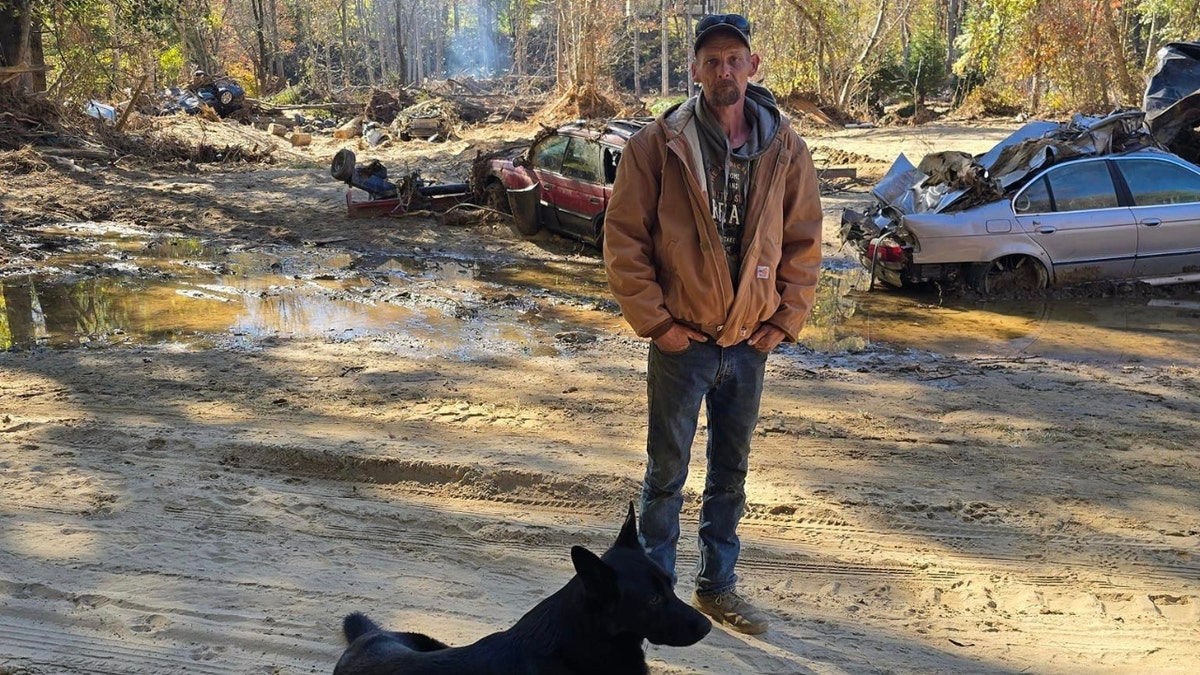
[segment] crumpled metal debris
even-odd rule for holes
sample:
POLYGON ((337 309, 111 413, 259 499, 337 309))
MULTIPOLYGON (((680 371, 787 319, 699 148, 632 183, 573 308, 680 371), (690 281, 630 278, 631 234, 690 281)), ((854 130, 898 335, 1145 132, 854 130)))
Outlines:
POLYGON ((1146 113, 1146 122, 1156 140, 1176 154, 1193 163, 1200 161, 1200 136, 1195 129, 1200 120, 1200 42, 1170 42, 1158 51, 1156 69, 1149 78, 1142 106, 1146 113))
POLYGON ((363 126, 362 135, 363 139, 369 147, 376 147, 391 140, 387 128, 374 121, 368 121, 363 126))
POLYGON ((406 108, 397 115, 391 126, 402 140, 417 138, 433 141, 445 141, 454 136, 454 112, 449 105, 437 100, 429 100, 406 108))
POLYGON ((1144 112, 1140 110, 1123 110, 1101 118, 1076 114, 1069 123, 1037 121, 1026 124, 987 152, 976 157, 962 152, 946 151, 929 154, 915 167, 902 153, 880 183, 872 189, 872 194, 881 202, 901 214, 958 211, 992 201, 1019 187, 1037 171, 1061 160, 1086 155, 1103 155, 1146 147, 1160 147, 1144 123, 1144 112))

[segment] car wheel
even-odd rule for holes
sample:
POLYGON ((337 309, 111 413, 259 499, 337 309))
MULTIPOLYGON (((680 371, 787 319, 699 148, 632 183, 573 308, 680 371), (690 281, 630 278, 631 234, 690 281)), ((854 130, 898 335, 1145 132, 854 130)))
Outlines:
POLYGON ((1024 255, 1008 255, 988 263, 973 265, 970 271, 971 286, 984 295, 1007 295, 1044 289, 1048 284, 1048 275, 1040 261, 1033 257, 1024 255))
POLYGON ((353 178, 356 160, 354 153, 348 149, 341 149, 335 154, 331 164, 330 172, 333 178, 340 181, 348 182, 353 178))
POLYGON ((227 90, 220 92, 218 99, 222 106, 229 106, 233 101, 234 96, 232 92, 227 90))
POLYGON ((511 208, 509 204, 507 191, 501 182, 493 179, 488 181, 485 186, 486 206, 496 211, 507 214, 511 214, 511 208))

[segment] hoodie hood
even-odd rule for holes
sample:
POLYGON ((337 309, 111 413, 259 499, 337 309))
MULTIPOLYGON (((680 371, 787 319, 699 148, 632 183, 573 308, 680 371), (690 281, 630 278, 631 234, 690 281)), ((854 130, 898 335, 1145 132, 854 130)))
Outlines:
POLYGON ((751 137, 739 152, 733 152, 733 156, 743 159, 754 159, 766 151, 779 131, 781 124, 781 115, 775 97, 766 87, 749 82, 745 96, 745 114, 754 129, 751 137))
MULTIPOLYGON (((752 159, 765 152, 778 133, 782 125, 782 117, 775 98, 766 87, 753 83, 749 83, 744 98, 746 116, 754 128, 753 139, 742 148, 742 153, 747 153, 747 148, 753 144, 755 148, 753 154, 740 154, 738 157, 752 159)), ((672 136, 683 134, 686 126, 695 119, 701 96, 698 94, 669 108, 658 118, 672 136)))

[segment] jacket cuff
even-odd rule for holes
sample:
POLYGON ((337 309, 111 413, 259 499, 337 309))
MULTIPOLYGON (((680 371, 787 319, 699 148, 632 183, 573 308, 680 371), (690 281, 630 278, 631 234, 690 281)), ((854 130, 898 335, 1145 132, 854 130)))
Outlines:
POLYGON ((793 336, 789 331, 777 322, 769 320, 764 322, 777 328, 785 334, 784 342, 797 342, 797 336, 793 336))
POLYGON ((674 319, 672 318, 654 327, 654 328, 647 332, 646 337, 652 339, 656 339, 667 333, 675 323, 674 319))

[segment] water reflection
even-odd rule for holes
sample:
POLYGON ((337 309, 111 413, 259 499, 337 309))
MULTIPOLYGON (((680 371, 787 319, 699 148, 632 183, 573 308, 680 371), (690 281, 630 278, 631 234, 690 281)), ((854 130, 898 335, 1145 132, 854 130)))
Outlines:
POLYGON ((1200 364, 1200 294, 1192 294, 1196 300, 1128 298, 1047 299, 988 302, 881 290, 865 291, 865 282, 853 271, 827 273, 822 280, 818 303, 802 341, 816 349, 857 348, 879 342, 949 354, 979 354, 1009 357, 1037 356, 1072 360, 1200 364))
MULTIPOLYGON (((384 334, 421 351, 445 354, 554 354, 556 333, 580 330, 598 334, 630 334, 609 294, 600 261, 592 259, 520 262, 452 258, 419 251, 404 255, 358 255, 324 250, 269 247, 247 250, 224 248, 193 239, 150 240, 122 232, 99 234, 93 230, 74 251, 53 257, 54 272, 0 281, 0 349, 95 344, 177 342, 204 344, 213 336, 237 336, 249 341, 275 336, 346 338, 384 334)), ((1172 293, 1170 297, 978 302, 866 288, 865 270, 855 266, 822 272, 815 308, 800 341, 818 351, 860 350, 878 344, 897 345, 942 353, 1048 357, 1065 359, 1192 364, 1200 360, 1200 294, 1172 293)))
POLYGON ((61 280, 28 278, 0 282, 0 348, 27 347, 38 344, 60 347, 96 342, 128 342, 149 343, 194 340, 198 336, 228 334, 257 338, 280 335, 307 336, 334 333, 340 337, 352 337, 396 325, 412 316, 412 311, 397 307, 376 307, 310 294, 307 282, 265 286, 262 281, 215 276, 206 283, 193 280, 143 280, 124 278, 103 278, 66 282, 61 280))

